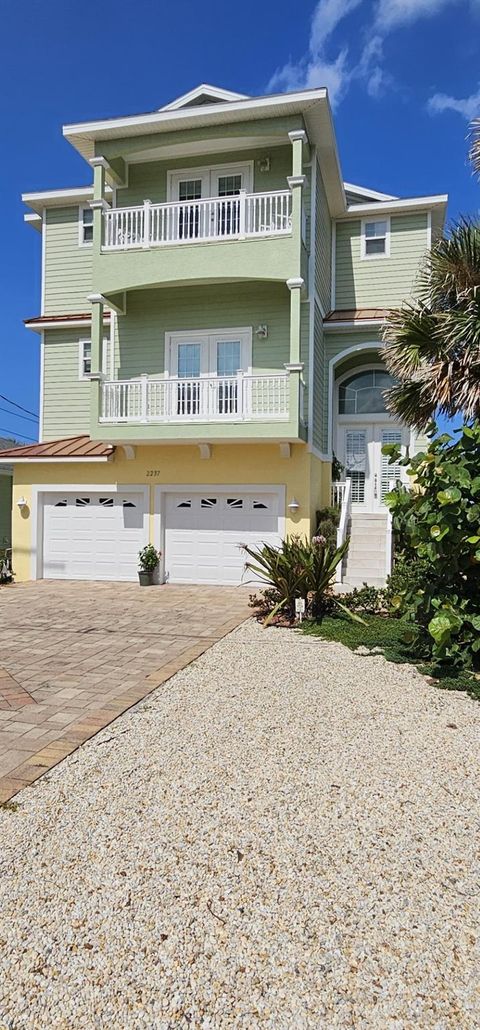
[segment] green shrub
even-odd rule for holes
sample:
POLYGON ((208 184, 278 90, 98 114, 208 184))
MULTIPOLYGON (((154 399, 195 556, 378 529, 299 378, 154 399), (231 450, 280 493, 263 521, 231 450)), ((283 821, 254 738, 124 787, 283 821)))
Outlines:
POLYGON ((355 588, 350 592, 342 595, 342 602, 349 611, 372 615, 385 611, 386 607, 386 590, 365 584, 360 588, 355 588))
POLYGON ((386 496, 386 502, 392 512, 394 531, 407 556, 412 555, 419 568, 404 563, 402 574, 398 569, 397 579, 401 578, 401 590, 390 600, 427 644, 431 657, 440 664, 469 667, 478 665, 480 654, 480 424, 477 420, 472 426, 463 426, 455 443, 448 433, 432 439, 426 452, 409 459, 401 459, 397 448, 390 444, 382 449, 385 454, 407 466, 407 474, 414 478, 414 489, 410 491, 400 486, 386 496))
POLYGON ((328 544, 333 547, 336 547, 337 536, 337 532, 340 516, 340 509, 333 507, 326 507, 316 511, 316 535, 325 537, 328 544))

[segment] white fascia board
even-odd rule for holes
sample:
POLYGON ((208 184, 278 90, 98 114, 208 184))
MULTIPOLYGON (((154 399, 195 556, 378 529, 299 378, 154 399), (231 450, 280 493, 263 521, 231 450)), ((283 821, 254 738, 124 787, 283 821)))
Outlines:
POLYGON ((248 95, 238 93, 204 83, 198 86, 158 109, 160 111, 176 110, 184 106, 194 100, 204 95, 211 96, 215 99, 228 101, 249 99, 248 95))
MULTIPOLYGON (((93 186, 88 186, 84 187, 70 188, 25 193, 21 194, 21 200, 34 211, 37 215, 41 214, 43 209, 47 207, 58 207, 79 204, 93 198, 93 186)), ((112 192, 111 188, 107 186, 106 190, 107 194, 112 192)), ((25 215, 25 220, 32 216, 25 215)))
MULTIPOLYGON (((59 321, 58 320, 49 322, 47 321, 27 323, 24 328, 39 332, 48 329, 67 329, 88 328, 91 324, 91 316, 87 317, 89 318, 83 319, 59 321)), ((110 311, 104 312, 103 319, 108 324, 110 320, 110 311)))
POLYGON ((349 192, 356 193, 360 195, 372 198, 373 200, 386 201, 399 199, 398 197, 373 190, 369 188, 363 187, 352 183, 344 182, 344 189, 349 192))
POLYGON ((327 99, 327 89, 316 89, 249 99, 176 110, 163 110, 147 114, 93 122, 68 124, 63 127, 63 135, 69 139, 78 135, 93 134, 95 138, 99 138, 104 134, 114 132, 116 137, 124 129, 138 129, 139 133, 149 128, 154 131, 163 127, 172 128, 172 123, 178 122, 179 129, 182 122, 193 118, 198 121, 213 122, 221 115, 242 113, 252 111, 259 112, 264 111, 267 116, 275 106, 293 106, 327 99))
POLYGON ((41 214, 36 212, 30 212, 24 214, 24 223, 31 225, 35 229, 41 233, 42 232, 43 222, 41 214))
POLYGON ((367 215, 372 215, 376 216, 383 213, 422 210, 427 210, 436 207, 445 207, 448 202, 448 194, 444 194, 394 200, 369 204, 355 204, 347 207, 347 214, 343 216, 345 218, 354 215, 362 216, 367 215))
POLYGON ((349 331, 353 329, 372 329, 375 327, 380 330, 385 320, 384 318, 356 318, 356 320, 348 322, 344 321, 323 321, 323 331, 326 333, 332 332, 341 333, 342 330, 349 331))
MULTIPOLYGON (((56 463, 71 463, 75 464, 82 463, 90 463, 109 462, 113 456, 113 454, 108 456, 80 457, 19 457, 9 456, 8 460, 11 464, 30 463, 38 464, 39 463, 45 463, 49 464, 56 463)), ((58 489, 65 489, 62 486, 57 484, 58 489)))

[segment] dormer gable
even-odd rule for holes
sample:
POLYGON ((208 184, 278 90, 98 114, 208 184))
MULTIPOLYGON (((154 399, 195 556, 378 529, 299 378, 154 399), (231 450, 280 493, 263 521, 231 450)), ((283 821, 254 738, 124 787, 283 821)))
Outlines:
POLYGON ((190 107, 201 106, 235 101, 249 99, 247 95, 231 91, 204 83, 203 83, 167 104, 161 107, 158 111, 164 111, 177 110, 190 107))

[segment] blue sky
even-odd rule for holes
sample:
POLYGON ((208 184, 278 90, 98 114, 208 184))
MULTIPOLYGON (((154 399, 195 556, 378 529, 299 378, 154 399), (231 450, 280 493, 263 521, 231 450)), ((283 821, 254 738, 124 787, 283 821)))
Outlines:
MULTIPOLYGON (((4 315, 1 348, 0 392, 36 413, 38 409, 38 336, 22 327, 22 319, 40 313, 40 242, 38 234, 24 224, 20 192, 90 183, 90 168, 62 138, 61 125, 65 123, 152 110, 203 81, 253 95, 268 91, 328 85, 333 103, 340 155, 345 179, 398 195, 449 192, 451 217, 479 210, 480 190, 466 161, 468 120, 480 111, 480 0, 320 0, 318 4, 285 0, 245 0, 239 9, 205 0, 201 4, 179 0, 138 0, 133 4, 110 0, 48 0, 47 4, 34 0, 4 0, 2 7, 3 50, 0 65, 0 98, 4 156, 1 167, 3 254, 9 256, 1 276, 4 315)), ((0 410, 0 436, 8 431, 19 438, 36 437, 36 424, 18 418, 0 410)))

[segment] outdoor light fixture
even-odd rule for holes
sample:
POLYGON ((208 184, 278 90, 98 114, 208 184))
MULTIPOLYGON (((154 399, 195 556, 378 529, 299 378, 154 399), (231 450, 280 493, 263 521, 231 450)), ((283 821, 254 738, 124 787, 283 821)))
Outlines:
POLYGON ((293 497, 288 504, 288 508, 292 514, 294 514, 298 511, 300 507, 299 503, 295 497, 293 497))
POLYGON ((26 499, 22 496, 18 499, 17 504, 20 510, 24 508, 27 507, 27 503, 26 499))
POLYGON ((255 334, 260 338, 267 338, 268 336, 268 326, 265 324, 259 324, 255 329, 255 334))
POLYGON ((264 173, 270 171, 271 164, 271 160, 269 156, 267 156, 260 159, 257 163, 258 168, 260 172, 264 173))

